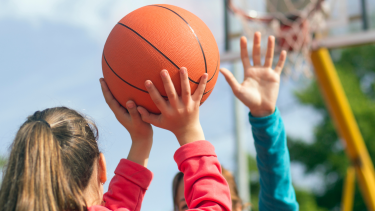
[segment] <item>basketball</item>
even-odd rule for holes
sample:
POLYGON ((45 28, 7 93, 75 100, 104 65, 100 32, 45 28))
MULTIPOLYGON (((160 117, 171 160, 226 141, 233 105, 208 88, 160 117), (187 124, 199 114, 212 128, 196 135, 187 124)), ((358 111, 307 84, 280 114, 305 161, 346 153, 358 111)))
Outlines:
POLYGON ((144 84, 146 80, 151 80, 164 98, 167 99, 166 93, 160 75, 161 70, 166 69, 169 73, 174 84, 176 90, 179 96, 181 92, 179 68, 186 67, 188 72, 191 90, 192 95, 198 86, 201 77, 204 73, 208 73, 207 85, 203 96, 201 100, 201 104, 206 100, 211 93, 216 83, 219 72, 220 60, 219 51, 214 37, 210 30, 202 20, 192 13, 184 9, 170 5, 148 5, 140 8, 130 13, 120 20, 114 27, 108 37, 105 44, 102 57, 102 69, 105 80, 110 90, 119 103, 125 107, 127 100, 133 100, 136 104, 145 108, 152 113, 161 113, 153 102, 146 89, 144 84))

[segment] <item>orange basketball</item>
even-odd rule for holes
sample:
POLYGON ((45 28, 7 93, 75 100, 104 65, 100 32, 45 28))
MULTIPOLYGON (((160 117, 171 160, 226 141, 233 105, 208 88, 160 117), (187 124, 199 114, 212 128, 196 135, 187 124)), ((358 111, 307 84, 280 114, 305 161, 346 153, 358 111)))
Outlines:
POLYGON ((202 20, 190 12, 181 8, 170 5, 150 5, 138 9, 128 14, 116 24, 108 37, 103 51, 102 62, 103 75, 113 95, 124 107, 128 100, 134 100, 136 104, 144 107, 152 113, 161 113, 151 99, 146 89, 144 84, 146 80, 151 80, 164 98, 167 99, 163 84, 160 75, 161 70, 166 69, 169 73, 176 89, 179 95, 181 92, 179 72, 180 67, 186 67, 188 72, 191 90, 191 94, 195 91, 203 74, 208 72, 208 82, 201 103, 205 101, 212 91, 216 83, 219 72, 220 61, 218 48, 214 37, 209 29, 202 20))

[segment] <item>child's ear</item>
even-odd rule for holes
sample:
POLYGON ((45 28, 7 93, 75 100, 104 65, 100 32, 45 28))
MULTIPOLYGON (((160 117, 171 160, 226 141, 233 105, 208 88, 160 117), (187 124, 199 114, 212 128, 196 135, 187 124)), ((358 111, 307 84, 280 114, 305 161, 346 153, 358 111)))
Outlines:
POLYGON ((99 156, 98 163, 99 161, 98 175, 100 182, 104 184, 105 183, 107 179, 106 170, 106 163, 105 158, 103 153, 100 153, 99 156))

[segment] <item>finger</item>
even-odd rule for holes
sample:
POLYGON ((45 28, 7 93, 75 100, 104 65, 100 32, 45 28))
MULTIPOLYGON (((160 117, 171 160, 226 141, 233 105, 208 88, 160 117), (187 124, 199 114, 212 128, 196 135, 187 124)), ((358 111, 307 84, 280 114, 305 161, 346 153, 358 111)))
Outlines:
POLYGON ((161 76, 166 93, 168 97, 168 99, 172 106, 173 106, 177 103, 178 97, 173 83, 167 70, 162 70, 160 74, 161 74, 161 76))
POLYGON ((281 73, 284 66, 287 54, 287 53, 284 49, 280 54, 278 63, 277 64, 275 68, 275 71, 280 74, 281 73))
POLYGON ((199 100, 201 100, 206 87, 208 75, 207 73, 204 73, 201 78, 200 82, 192 97, 193 100, 199 102, 201 101, 199 100))
POLYGON ((187 69, 184 67, 183 66, 180 70, 181 89, 181 96, 184 103, 188 103, 191 98, 191 92, 190 85, 188 77, 187 69))
POLYGON ((150 80, 148 80, 145 82, 145 86, 149 93, 151 98, 159 110, 163 111, 165 110, 167 106, 166 102, 162 97, 159 92, 154 85, 150 80))
POLYGON ((108 87, 104 79, 102 78, 100 79, 101 87, 102 91, 106 102, 110 108, 115 114, 116 115, 120 113, 127 113, 125 108, 121 106, 118 102, 113 96, 108 87))
POLYGON ((228 70, 224 68, 219 69, 224 76, 226 80, 230 86, 234 94, 236 94, 238 92, 240 85, 232 73, 228 70))
POLYGON ((251 67, 251 65, 248 53, 247 46, 247 40, 245 36, 242 36, 240 40, 241 56, 242 64, 243 62, 244 69, 246 69, 250 67, 251 67))
POLYGON ((264 67, 272 68, 272 64, 274 55, 275 37, 273 36, 269 36, 268 39, 267 50, 265 60, 264 67))
POLYGON ((137 110, 136 104, 131 100, 130 100, 126 103, 126 107, 133 121, 137 121, 141 120, 141 118, 139 112, 137 110))
POLYGON ((159 122, 159 116, 161 115, 158 115, 150 113, 144 108, 140 106, 138 106, 137 109, 139 113, 141 116, 141 118, 144 122, 152 124, 156 126, 160 125, 159 122))
POLYGON ((259 32, 255 32, 254 36, 253 45, 253 58, 254 66, 260 66, 261 64, 261 33, 259 32))

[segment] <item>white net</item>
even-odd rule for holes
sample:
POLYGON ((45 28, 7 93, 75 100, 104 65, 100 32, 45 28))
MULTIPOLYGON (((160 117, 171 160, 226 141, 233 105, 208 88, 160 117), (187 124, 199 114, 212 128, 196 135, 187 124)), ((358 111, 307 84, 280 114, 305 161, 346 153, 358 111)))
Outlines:
POLYGON ((288 50, 288 59, 285 66, 284 73, 296 77, 302 74, 309 77, 312 73, 310 59, 310 52, 312 45, 314 39, 322 34, 326 31, 327 27, 326 21, 329 15, 329 8, 335 4, 336 0, 329 1, 317 0, 263 0, 263 10, 251 7, 249 1, 243 0, 234 2, 230 0, 227 5, 230 9, 241 22, 243 27, 243 32, 248 38, 252 37, 254 33, 258 31, 262 33, 263 38, 273 35, 276 37, 277 45, 276 53, 282 50, 288 50), (235 5, 235 3, 242 5, 240 7, 235 5))

